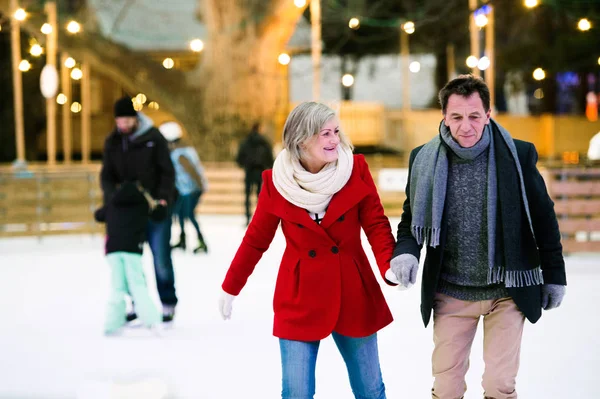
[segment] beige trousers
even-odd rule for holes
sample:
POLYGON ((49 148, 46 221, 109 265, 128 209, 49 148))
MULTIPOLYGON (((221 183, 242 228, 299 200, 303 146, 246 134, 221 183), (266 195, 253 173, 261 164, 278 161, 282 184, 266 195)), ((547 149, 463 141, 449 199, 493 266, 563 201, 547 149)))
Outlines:
POLYGON ((462 399, 466 391, 465 376, 469 367, 469 358, 472 344, 480 317, 483 316, 484 334, 484 349, 483 353, 485 365, 482 383, 485 399, 509 399, 517 398, 515 387, 519 365, 520 349, 525 317, 511 298, 471 302, 459 300, 440 293, 435 295, 434 308, 434 349, 432 359, 434 382, 432 390, 432 399, 462 399))

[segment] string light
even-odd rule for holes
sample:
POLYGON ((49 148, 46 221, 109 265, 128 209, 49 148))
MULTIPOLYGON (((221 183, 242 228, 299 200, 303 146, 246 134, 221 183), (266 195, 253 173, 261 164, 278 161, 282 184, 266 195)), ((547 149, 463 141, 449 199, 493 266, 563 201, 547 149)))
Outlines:
POLYGON ((23 72, 26 72, 30 70, 31 69, 31 65, 29 61, 27 60, 22 60, 19 65, 19 70, 23 72))
POLYGON ((65 94, 61 93, 60 92, 57 96, 56 101, 59 105, 63 105, 66 104, 67 100, 68 100, 65 94))
POLYGON ((140 102, 138 103, 145 104, 147 100, 147 99, 146 95, 142 93, 138 93, 140 94, 137 94, 134 100, 135 101, 140 102))
POLYGON ((579 20, 578 25, 578 29, 582 31, 587 31, 591 28, 591 24, 589 20, 587 18, 583 18, 579 20))
POLYGON ((83 74, 80 68, 73 68, 70 75, 73 80, 79 80, 82 78, 83 74))
POLYGON ((69 22, 67 26, 67 31, 73 34, 79 33, 81 29, 81 28, 80 24, 73 20, 69 22))
POLYGON ((68 57, 65 61, 64 66, 65 64, 65 67, 69 68, 69 69, 74 67, 76 65, 76 61, 71 57, 68 57))
POLYGON ((190 42, 190 47, 192 51, 197 52, 201 52, 204 48, 204 44, 202 40, 198 39, 195 39, 190 42))
POLYGON ((345 87, 349 87, 353 85, 354 83, 354 77, 350 74, 344 74, 342 78, 342 83, 345 87))
POLYGON ((349 22, 349 28, 356 30, 357 29, 360 27, 360 21, 359 19, 354 17, 355 18, 351 18, 349 22))
POLYGON ((484 70, 488 69, 491 63, 489 58, 486 56, 484 56, 480 58, 477 64, 477 68, 483 71, 484 70))
POLYGON ((408 34, 411 34, 415 32, 415 26, 414 22, 410 21, 406 21, 402 26, 403 30, 408 34))
POLYGON ((536 68, 533 72, 533 77, 534 79, 539 81, 545 79, 546 75, 544 70, 541 68, 536 68))
POLYGON ((14 14, 14 18, 19 21, 23 21, 26 19, 27 15, 26 11, 22 8, 20 8, 16 10, 14 14))
POLYGON ((39 44, 35 43, 37 44, 33 44, 30 49, 30 54, 35 57, 39 57, 43 52, 43 51, 42 47, 39 44))
POLYGON ((479 61, 478 58, 472 55, 466 59, 466 65, 470 68, 475 68, 478 64, 479 61))
POLYGON ((480 14, 478 14, 475 18, 475 24, 479 27, 481 28, 487 25, 488 21, 488 19, 486 15, 482 13, 480 14))
POLYGON ((165 69, 169 69, 173 68, 174 64, 174 62, 172 58, 165 58, 163 61, 163 66, 165 69))
POLYGON ((294 0, 294 5, 299 8, 306 6, 306 0, 294 0))
POLYGON ((539 3, 538 0, 525 0, 525 2, 524 3, 527 8, 533 8, 540 4, 539 3))
POLYGON ((286 53, 282 53, 278 56, 278 60, 281 65, 287 65, 290 63, 291 59, 291 57, 286 53))
POLYGON ((44 34, 48 35, 52 33, 53 30, 52 25, 51 25, 48 23, 44 23, 41 28, 41 32, 44 34))
POLYGON ((158 103, 153 101, 148 104, 148 108, 149 108, 153 110, 159 110, 159 108, 160 108, 158 103))
POLYGON ((77 113, 81 112, 82 108, 82 105, 78 102, 73 102, 71 105, 70 109, 72 113, 77 113))
POLYGON ((413 73, 417 73, 420 71, 421 67, 420 63, 417 61, 412 61, 409 66, 409 70, 413 73))

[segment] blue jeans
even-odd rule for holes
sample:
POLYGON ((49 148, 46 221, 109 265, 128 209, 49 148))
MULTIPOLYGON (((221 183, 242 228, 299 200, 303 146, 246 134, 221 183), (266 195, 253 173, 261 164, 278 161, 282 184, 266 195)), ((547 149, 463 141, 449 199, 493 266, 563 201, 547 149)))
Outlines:
POLYGON ((189 219, 196 231, 199 241, 204 241, 200 228, 195 216, 195 210, 203 193, 200 191, 195 191, 189 194, 179 196, 176 202, 174 212, 178 219, 181 231, 181 235, 185 237, 184 228, 185 219, 189 219))
POLYGON ((170 238, 171 240, 171 219, 170 215, 163 220, 158 222, 149 220, 147 228, 147 239, 153 255, 157 289, 162 304, 175 306, 178 300, 176 296, 175 289, 174 273, 171 255, 170 238))
MULTIPOLYGON (((333 332, 332 336, 345 362, 348 372, 352 390, 356 399, 386 399, 385 388, 383 382, 378 357, 377 334, 362 338, 349 338, 333 332)), ((315 392, 315 376, 316 360, 320 341, 313 341, 309 342, 280 339, 280 347, 282 363, 282 399, 313 399, 315 392)))

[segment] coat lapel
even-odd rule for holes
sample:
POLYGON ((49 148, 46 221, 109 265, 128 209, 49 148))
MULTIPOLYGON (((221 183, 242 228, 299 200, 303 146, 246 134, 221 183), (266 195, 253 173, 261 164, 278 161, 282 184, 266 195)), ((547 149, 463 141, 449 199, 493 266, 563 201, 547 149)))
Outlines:
POLYGON ((322 221, 320 225, 323 229, 329 228, 336 220, 350 209, 359 203, 369 192, 369 188, 362 180, 355 169, 346 185, 338 192, 333 196, 322 221))

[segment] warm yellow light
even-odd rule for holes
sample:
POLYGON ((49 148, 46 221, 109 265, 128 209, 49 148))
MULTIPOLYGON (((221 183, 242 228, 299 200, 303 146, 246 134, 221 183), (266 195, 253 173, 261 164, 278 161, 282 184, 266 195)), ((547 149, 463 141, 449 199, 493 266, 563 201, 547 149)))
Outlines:
POLYGON ((80 24, 75 21, 70 21, 67 26, 67 31, 73 34, 79 33, 81 29, 81 28, 80 24))
POLYGON ((421 67, 420 63, 418 61, 414 61, 409 64, 409 68, 410 72, 414 73, 418 73, 420 71, 421 67))
POLYGON ((345 87, 349 87, 353 85, 354 83, 354 77, 350 74, 344 74, 342 78, 342 83, 345 87))
POLYGON ((282 65, 287 65, 290 63, 291 59, 291 57, 286 53, 281 53, 278 57, 278 62, 282 65))
POLYGON ((296 7, 301 8, 305 6, 306 6, 307 3, 306 0, 294 0, 294 3, 296 7))
POLYGON ((534 79, 539 81, 545 79, 546 75, 544 70, 541 68, 536 68, 533 72, 533 77, 534 79))
POLYGON ((163 67, 167 69, 169 69, 173 68, 174 64, 174 62, 172 58, 165 58, 163 61, 163 67))
POLYGON ((80 68, 73 68, 70 75, 72 79, 76 80, 80 80, 82 78, 83 74, 80 68))
POLYGON ((600 66, 600 56, 598 59, 598 63, 600 66))
POLYGON ((524 5, 528 8, 533 8, 540 4, 539 3, 538 0, 525 0, 524 3, 524 5))
POLYGON ((30 49, 30 53, 31 55, 36 57, 40 56, 43 52, 43 51, 42 47, 38 44, 33 44, 30 49))
POLYGON ((204 48, 204 44, 202 40, 198 39, 195 39, 190 42, 190 47, 192 51, 197 52, 201 52, 204 48))
POLYGON ((589 20, 587 18, 583 18, 579 20, 578 25, 578 29, 582 31, 586 31, 590 29, 591 28, 591 24, 589 20))
POLYGON ((488 22, 488 19, 486 15, 484 14, 480 14, 475 17, 475 23, 479 28, 486 26, 488 22))
POLYGON ((26 19, 27 15, 26 11, 22 8, 20 8, 16 10, 14 14, 14 18, 19 21, 23 21, 26 19))
POLYGON ((82 108, 82 105, 78 102, 73 102, 71 105, 70 109, 72 113, 77 113, 81 112, 82 108))
POLYGON ((472 55, 466 59, 466 63, 469 68, 475 68, 478 64, 479 61, 478 58, 472 55))
POLYGON ((355 30, 359 28, 360 26, 360 22, 358 18, 351 18, 349 22, 349 26, 351 29, 355 29, 355 30))
POLYGON ((542 89, 541 88, 537 88, 534 92, 534 97, 537 99, 543 99, 544 97, 544 93, 542 89))
POLYGON ((64 105, 67 101, 68 100, 65 94, 61 93, 59 93, 56 98, 56 102, 60 105, 64 105))
POLYGON ((150 109, 157 110, 160 108, 158 103, 153 101, 149 103, 148 106, 150 109))
POLYGON ((408 34, 411 34, 415 32, 415 26, 414 22, 410 21, 407 22, 406 22, 402 25, 402 29, 408 34))
POLYGON ((136 101, 142 104, 145 104, 147 100, 146 94, 140 93, 136 95, 135 100, 136 101))
POLYGON ((65 61, 64 65, 68 68, 72 68, 76 65, 76 61, 71 57, 68 57, 65 61))
POLYGON ((488 57, 487 56, 483 56, 478 62, 477 64, 477 68, 483 71, 484 70, 488 69, 491 63, 488 57))
POLYGON ((47 35, 52 33, 53 30, 52 25, 51 25, 48 23, 44 23, 41 28, 41 31, 42 33, 47 35))
POLYGON ((27 60, 22 60, 19 65, 19 70, 23 72, 26 72, 30 70, 31 69, 31 65, 29 61, 27 60))
POLYGON ((141 103, 137 101, 133 101, 133 106, 136 111, 141 111, 143 109, 144 105, 141 103))

